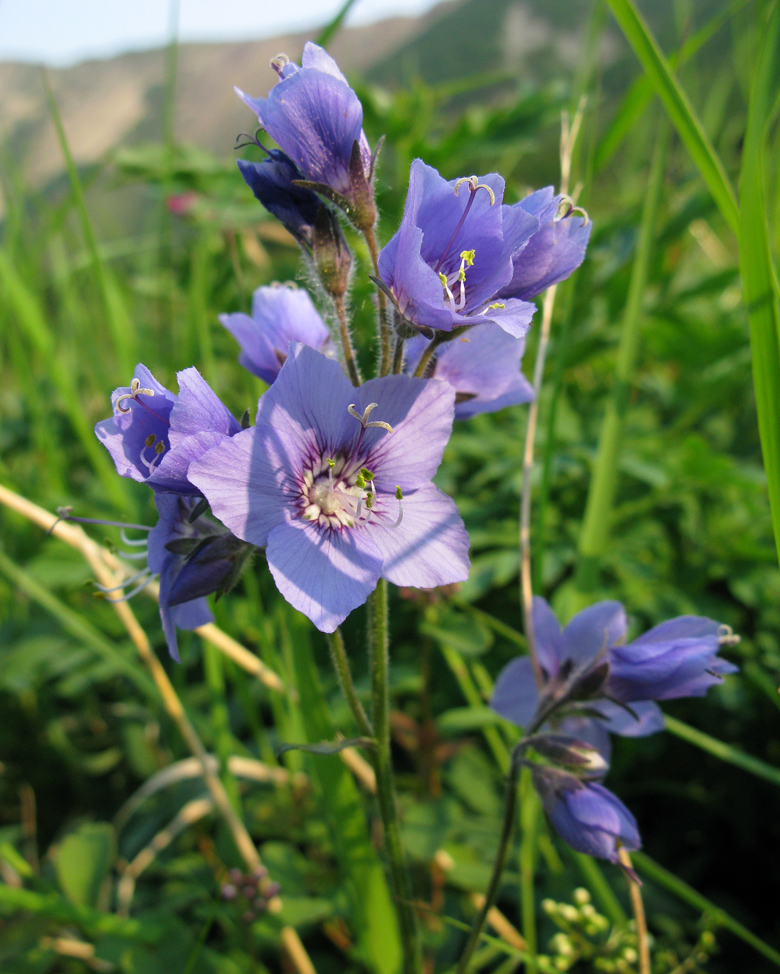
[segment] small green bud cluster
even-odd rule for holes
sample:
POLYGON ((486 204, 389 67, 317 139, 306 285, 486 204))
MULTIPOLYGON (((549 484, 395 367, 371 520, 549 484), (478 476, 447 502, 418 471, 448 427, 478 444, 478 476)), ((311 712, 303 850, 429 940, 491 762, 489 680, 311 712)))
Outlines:
POLYGON ((551 970, 565 972, 571 970, 580 961, 590 962, 594 971, 612 972, 616 974, 635 974, 638 955, 635 932, 630 924, 623 928, 612 927, 609 920, 597 911, 591 901, 589 890, 580 887, 574 890, 572 903, 559 903, 551 899, 545 899, 542 903, 542 909, 559 929, 549 942, 550 955, 547 959, 551 970))
POLYGON ((653 956, 653 974, 703 974, 705 966, 717 949, 717 942, 711 929, 704 929, 695 945, 691 948, 684 944, 676 943, 660 950, 653 956))

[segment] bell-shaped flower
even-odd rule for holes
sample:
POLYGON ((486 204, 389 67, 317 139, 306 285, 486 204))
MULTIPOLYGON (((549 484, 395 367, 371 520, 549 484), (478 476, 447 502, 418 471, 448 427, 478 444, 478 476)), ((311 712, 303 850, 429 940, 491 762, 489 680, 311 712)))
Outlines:
POLYGON ((193 630, 214 620, 204 596, 229 590, 237 578, 251 548, 231 535, 218 521, 203 515, 191 520, 199 499, 159 493, 155 498, 160 520, 149 534, 147 559, 150 572, 159 574, 160 591, 159 602, 163 630, 171 657, 179 661, 176 629, 193 630))
POLYGON ((463 580, 468 576, 468 537, 454 502, 431 483, 452 430, 455 391, 446 383, 395 375, 374 379, 354 389, 336 362, 305 346, 293 344, 276 381, 259 401, 256 425, 214 448, 192 465, 189 476, 210 502, 212 511, 238 538, 265 548, 269 568, 282 595, 324 632, 332 632, 353 609, 364 602, 382 576, 397 585, 428 588, 463 580))
POLYGON ((256 198, 272 215, 276 217, 301 245, 310 251, 313 245, 314 228, 318 212, 323 204, 319 197, 312 191, 295 184, 295 181, 305 180, 305 176, 292 161, 281 150, 265 150, 269 157, 259 163, 240 159, 237 163, 242 176, 256 198))
POLYGON ((594 744, 608 759, 610 751, 609 732, 627 736, 645 736, 663 729, 664 716, 654 701, 674 696, 699 695, 722 678, 718 674, 736 671, 732 664, 715 656, 720 645, 737 637, 718 635, 723 629, 716 621, 687 615, 660 625, 626 646, 627 621, 624 607, 617 601, 599 602, 575 615, 563 630, 548 603, 542 597, 534 597, 532 610, 536 650, 544 681, 540 691, 536 686, 529 657, 517 657, 502 670, 496 682, 490 706, 505 718, 523 727, 530 725, 542 698, 560 702, 567 712, 576 711, 560 720, 560 730, 594 744), (577 709, 587 710, 587 715, 577 714, 577 709))
MULTIPOLYGON (((460 337, 440 345, 434 353, 425 371, 425 377, 441 379, 452 385, 456 392, 455 419, 467 419, 479 413, 496 411, 512 405, 529 402, 533 399, 533 388, 519 369, 525 346, 525 339, 512 337, 496 324, 478 324, 460 337)), ((406 343, 406 370, 412 373, 430 341, 419 334, 406 343)))
POLYGON ((110 453, 120 475, 148 484, 157 492, 170 492, 193 495, 199 493, 188 480, 187 473, 191 461, 224 438, 231 436, 240 430, 240 425, 194 367, 178 372, 179 396, 175 395, 157 382, 146 367, 139 363, 130 386, 116 389, 111 398, 114 416, 96 424, 95 433, 110 453))
POLYGON ((654 627, 629 644, 612 648, 609 654, 609 676, 606 687, 610 695, 634 707, 634 701, 647 699, 662 700, 691 696, 704 696, 710 687, 721 682, 724 675, 736 672, 737 666, 718 656, 719 650, 725 645, 732 645, 739 641, 729 628, 707 618, 694 616, 682 616, 654 627))
POLYGON ((562 195, 554 195, 553 187, 547 187, 531 194, 512 207, 528 213, 539 219, 539 228, 513 257, 513 269, 511 281, 500 291, 499 297, 529 300, 548 288, 568 277, 583 262, 592 226, 585 212, 572 206, 571 201, 562 195))
POLYGON ((617 797, 602 785, 592 781, 585 781, 567 772, 547 766, 535 765, 532 769, 533 782, 553 826, 564 841, 577 851, 618 863, 620 846, 632 852, 642 847, 636 819, 617 797))
POLYGON ((497 174, 447 181, 419 159, 412 162, 409 187, 401 227, 378 256, 379 277, 405 319, 419 329, 451 331, 455 328, 493 322, 517 339, 527 333, 536 305, 515 298, 499 299, 498 295, 512 280, 514 254, 525 245, 539 228, 539 218, 519 207, 503 206, 504 180, 497 174))
POLYGON ((373 158, 362 128, 363 116, 362 105, 334 60, 320 47, 308 41, 304 48, 301 68, 291 62, 284 54, 270 62, 280 79, 266 98, 255 99, 236 88, 237 95, 256 113, 260 125, 301 171, 308 188, 322 193, 342 205, 359 226, 375 218, 370 188, 373 172, 373 158))
POLYGON ((298 342, 316 349, 331 357, 334 352, 328 329, 314 305, 307 291, 287 286, 261 286, 253 292, 251 316, 239 312, 220 316, 219 321, 237 340, 241 348, 238 360, 243 367, 270 385, 274 382, 287 357, 290 341, 298 342))

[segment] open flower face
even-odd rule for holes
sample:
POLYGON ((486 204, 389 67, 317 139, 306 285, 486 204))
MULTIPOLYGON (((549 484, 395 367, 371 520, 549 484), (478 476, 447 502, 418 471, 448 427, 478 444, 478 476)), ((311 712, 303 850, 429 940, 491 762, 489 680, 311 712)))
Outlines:
POLYGON ((331 189, 349 202, 371 181, 372 160, 370 148, 362 130, 363 112, 361 103, 334 60, 321 48, 309 41, 304 48, 301 68, 293 63, 283 54, 271 61, 280 79, 267 98, 255 99, 236 88, 238 95, 256 114, 260 125, 302 172, 305 179, 331 189), (362 173, 356 174, 352 162, 354 145, 357 144, 362 173), (356 187, 355 182, 358 174, 363 186, 356 187))
POLYGON ((436 170, 417 159, 412 163, 409 187, 401 226, 379 256, 379 274, 406 319, 418 328, 450 331, 456 327, 494 322, 515 338, 523 337, 529 326, 536 306, 517 299, 498 299, 497 295, 512 279, 512 257, 539 228, 539 218, 517 207, 502 206, 504 180, 496 174, 445 181, 436 170))
POLYGON ((446 383, 394 375, 372 380, 355 390, 337 363, 306 346, 291 344, 290 355, 272 388, 260 398, 256 425, 221 444, 193 464, 189 475, 210 502, 213 513, 239 538, 265 548, 269 567, 282 595, 324 632, 332 632, 354 608, 363 603, 381 576, 399 585, 427 588, 464 580, 468 574, 468 538, 454 502, 431 483, 451 432, 455 391, 446 383))

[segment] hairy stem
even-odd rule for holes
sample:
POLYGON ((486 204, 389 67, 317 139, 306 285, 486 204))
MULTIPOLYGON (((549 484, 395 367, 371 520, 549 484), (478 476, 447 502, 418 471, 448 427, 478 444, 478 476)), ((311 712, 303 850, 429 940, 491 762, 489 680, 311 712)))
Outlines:
POLYGON ((507 780, 503 825, 493 869, 488 887, 485 893, 485 900, 474 922, 467 943, 456 970, 456 974, 465 974, 472 956, 486 923, 488 915, 497 896, 504 867, 510 850, 516 815, 517 791, 518 776, 520 765, 517 761, 512 760, 507 780))
MULTIPOLYGON (((388 317, 387 297, 382 288, 377 288, 379 316, 379 341, 380 349, 378 375, 383 376, 389 373, 391 366, 390 333, 390 327, 388 317)), ((379 252, 373 226, 362 231, 371 256, 375 276, 379 278, 378 263, 379 252)))
POLYGON ((333 633, 327 636, 331 657, 342 692, 361 735, 373 739, 374 731, 368 718, 358 698, 354 685, 341 631, 337 628, 333 633))
POLYGON ((334 302, 338 319, 341 344, 347 370, 352 383, 356 388, 362 383, 356 355, 351 339, 349 328, 349 324, 342 296, 336 296, 334 302))
POLYGON ((416 919, 412 906, 409 880, 402 847, 391 760, 390 733, 389 668, 387 581, 380 579, 372 599, 371 656, 373 720, 374 734, 377 744, 372 756, 376 778, 378 802, 384 829, 385 847, 400 926, 404 958, 404 974, 420 974, 423 967, 416 919))

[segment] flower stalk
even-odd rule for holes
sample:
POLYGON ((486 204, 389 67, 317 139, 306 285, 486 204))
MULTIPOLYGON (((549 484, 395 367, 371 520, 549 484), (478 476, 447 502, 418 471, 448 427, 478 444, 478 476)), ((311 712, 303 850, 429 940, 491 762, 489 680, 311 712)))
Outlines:
POLYGON ((404 957, 404 974, 421 974, 422 966, 421 951, 416 918, 412 906, 410 883, 402 847, 391 757, 389 681, 389 648, 387 582, 380 578, 375 592, 369 601, 372 608, 370 642, 372 686, 372 712, 374 733, 377 744, 372 756, 376 778, 378 802, 384 829, 385 847, 400 926, 404 957))

